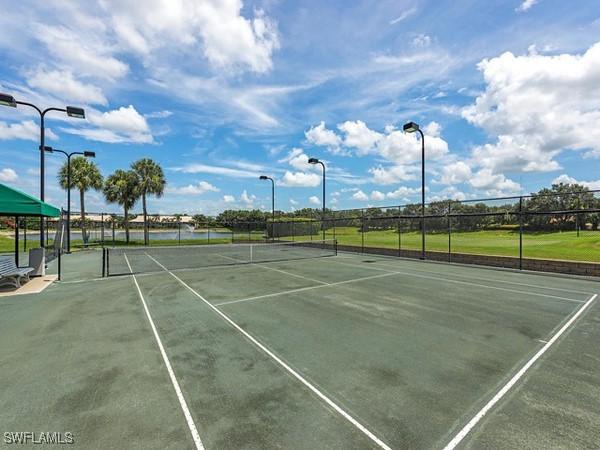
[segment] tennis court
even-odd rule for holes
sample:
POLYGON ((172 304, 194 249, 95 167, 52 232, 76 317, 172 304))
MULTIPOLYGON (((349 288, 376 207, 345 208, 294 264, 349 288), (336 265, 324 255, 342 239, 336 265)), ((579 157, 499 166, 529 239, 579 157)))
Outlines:
POLYGON ((537 448, 590 448, 600 443, 600 349, 600 307, 596 298, 600 285, 592 280, 337 252, 329 241, 287 246, 268 244, 162 249, 133 249, 74 253, 63 258, 63 280, 38 295, 0 298, 0 339, 11 344, 0 348, 0 363, 9 389, 0 416, 4 431, 38 430, 72 432, 77 448, 537 448), (130 275, 101 277, 102 267, 110 275, 126 273, 130 275))

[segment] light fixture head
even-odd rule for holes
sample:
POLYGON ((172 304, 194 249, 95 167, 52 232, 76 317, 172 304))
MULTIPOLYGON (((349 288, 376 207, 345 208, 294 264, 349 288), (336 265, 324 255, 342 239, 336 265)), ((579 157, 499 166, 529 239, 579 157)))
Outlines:
POLYGON ((12 107, 16 107, 17 105, 16 101, 14 97, 8 94, 0 93, 0 105, 12 107))
POLYGON ((93 158, 95 158, 96 155, 95 152, 91 151, 84 151, 83 153, 84 157, 93 158))
MULTIPOLYGON (((44 146, 43 148, 44 152, 51 153, 55 152, 54 151, 54 149, 52 147, 48 146, 44 146)), ((40 148, 41 150, 41 147, 40 148)))
POLYGON ((67 106, 66 108, 66 112, 69 117, 77 118, 81 119, 85 119, 85 113, 84 109, 79 107, 67 106))
POLYGON ((267 176, 263 175, 262 175, 258 178, 261 180, 267 180, 268 178, 267 176))
POLYGON ((309 158, 308 161, 309 164, 318 164, 320 161, 316 158, 309 158))
POLYGON ((412 133, 418 131, 419 129, 419 125, 413 122, 409 122, 403 125, 403 131, 408 133, 412 133))

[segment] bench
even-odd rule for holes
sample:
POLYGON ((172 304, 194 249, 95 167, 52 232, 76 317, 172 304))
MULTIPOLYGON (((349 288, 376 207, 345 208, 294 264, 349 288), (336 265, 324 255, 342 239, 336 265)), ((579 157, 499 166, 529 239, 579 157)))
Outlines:
POLYGON ((33 271, 34 269, 30 267, 26 267, 18 268, 15 263, 13 257, 0 257, 0 284, 3 284, 7 282, 13 285, 17 288, 21 287, 21 279, 23 278, 27 281, 29 281, 29 273, 33 271))

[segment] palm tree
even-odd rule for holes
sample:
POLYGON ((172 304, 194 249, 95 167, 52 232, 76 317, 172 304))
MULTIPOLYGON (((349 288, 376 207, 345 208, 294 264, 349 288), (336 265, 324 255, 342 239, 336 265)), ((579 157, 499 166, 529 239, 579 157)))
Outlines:
POLYGON ((103 186, 103 178, 96 164, 85 157, 80 156, 72 158, 70 163, 71 169, 70 181, 71 180, 70 187, 68 184, 68 162, 65 162, 60 169, 58 175, 59 184, 63 189, 78 188, 80 195, 80 207, 81 225, 82 239, 85 245, 88 241, 85 225, 85 205, 84 196, 85 192, 91 189, 96 190, 101 190, 103 186))
POLYGON ((142 200, 143 213, 144 219, 144 242, 147 246, 149 242, 149 234, 147 218, 147 209, 146 198, 148 194, 152 194, 159 198, 163 195, 166 182, 162 168, 155 162, 151 159, 147 158, 143 158, 131 164, 132 170, 137 174, 140 193, 142 200))
POLYGON ((130 239, 129 230, 129 210, 134 206, 140 195, 138 180, 136 173, 131 170, 127 171, 118 169, 106 179, 104 186, 104 194, 107 201, 113 203, 117 203, 123 207, 124 211, 124 219, 126 235, 126 243, 128 244, 130 239))

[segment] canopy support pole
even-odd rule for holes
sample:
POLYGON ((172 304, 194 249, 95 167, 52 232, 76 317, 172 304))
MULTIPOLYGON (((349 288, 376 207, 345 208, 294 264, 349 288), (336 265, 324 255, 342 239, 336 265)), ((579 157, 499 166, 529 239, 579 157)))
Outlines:
POLYGON ((19 266, 19 216, 15 216, 15 245, 14 254, 15 264, 18 268, 19 266))

